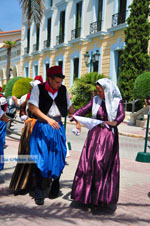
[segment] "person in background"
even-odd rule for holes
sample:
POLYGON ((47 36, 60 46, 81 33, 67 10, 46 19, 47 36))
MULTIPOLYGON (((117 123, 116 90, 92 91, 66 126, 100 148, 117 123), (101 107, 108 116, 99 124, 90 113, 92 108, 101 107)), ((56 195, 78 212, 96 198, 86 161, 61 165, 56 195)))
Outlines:
POLYGON ((66 152, 67 154, 66 141, 65 130, 62 122, 60 117, 66 117, 68 112, 73 115, 74 110, 66 88, 62 83, 65 77, 62 72, 62 68, 59 66, 54 66, 47 69, 47 79, 46 83, 37 85, 32 89, 31 96, 29 102, 29 109, 32 113, 38 119, 33 129, 30 139, 30 156, 38 156, 38 159, 35 165, 35 169, 34 174, 36 178, 35 195, 35 203, 38 205, 44 205, 44 198, 41 184, 42 178, 48 178, 52 179, 52 183, 49 195, 49 198, 55 198, 59 195, 60 183, 60 176, 64 168, 65 164, 66 152))
POLYGON ((5 113, 6 112, 2 110, 1 105, 0 108, 0 169, 1 171, 4 167, 3 157, 4 155, 4 148, 6 133, 6 127, 9 120, 6 115, 5 113))
MULTIPOLYGON (((83 116, 88 113, 92 111, 92 118, 103 120, 103 123, 96 126, 89 130, 81 155, 75 175, 72 187, 71 198, 76 201, 86 205, 90 205, 93 207, 97 207, 106 206, 110 208, 110 205, 116 208, 117 203, 119 194, 119 175, 120 169, 119 150, 118 131, 117 126, 124 120, 125 114, 122 98, 119 90, 117 86, 110 80, 106 78, 102 78, 104 79, 99 79, 96 83, 97 96, 91 99, 89 103, 85 106, 78 110, 76 112, 73 116, 83 116)), ((77 121, 77 129, 81 130, 79 123, 77 121)))

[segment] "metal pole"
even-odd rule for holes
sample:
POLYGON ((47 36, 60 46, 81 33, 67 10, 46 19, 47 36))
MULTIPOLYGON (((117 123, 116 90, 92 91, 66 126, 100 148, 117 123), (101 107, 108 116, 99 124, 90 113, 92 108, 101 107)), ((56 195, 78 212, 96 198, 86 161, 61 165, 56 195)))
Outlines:
POLYGON ((147 141, 149 129, 149 119, 150 111, 150 107, 148 107, 147 121, 146 131, 145 140, 144 153, 146 153, 147 145, 147 141))

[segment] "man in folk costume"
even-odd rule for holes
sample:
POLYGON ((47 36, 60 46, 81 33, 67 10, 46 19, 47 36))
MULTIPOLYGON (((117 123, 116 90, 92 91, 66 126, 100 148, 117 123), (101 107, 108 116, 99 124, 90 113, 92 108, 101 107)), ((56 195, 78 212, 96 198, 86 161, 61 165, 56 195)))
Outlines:
POLYGON ((38 160, 36 162, 36 167, 35 174, 37 181, 35 192, 35 203, 39 205, 44 204, 44 200, 41 188, 41 184, 42 178, 51 178, 52 182, 51 189, 49 194, 49 198, 55 198, 58 196, 60 187, 59 180, 61 174, 65 165, 65 159, 67 151, 66 145, 66 141, 65 130, 62 122, 60 117, 66 117, 68 112, 71 114, 74 113, 74 109, 70 100, 69 95, 66 88, 62 83, 65 77, 62 72, 62 68, 59 66, 54 66, 47 69, 47 79, 46 83, 40 84, 32 89, 31 96, 29 102, 29 109, 38 119, 33 129, 32 134, 30 138, 30 156, 38 156, 38 160))

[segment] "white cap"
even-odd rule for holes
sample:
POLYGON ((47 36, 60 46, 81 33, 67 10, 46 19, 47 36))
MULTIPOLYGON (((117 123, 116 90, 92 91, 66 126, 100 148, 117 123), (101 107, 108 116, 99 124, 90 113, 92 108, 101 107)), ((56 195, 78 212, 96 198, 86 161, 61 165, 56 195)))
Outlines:
POLYGON ((41 83, 39 80, 34 80, 30 82, 30 85, 33 87, 41 83))

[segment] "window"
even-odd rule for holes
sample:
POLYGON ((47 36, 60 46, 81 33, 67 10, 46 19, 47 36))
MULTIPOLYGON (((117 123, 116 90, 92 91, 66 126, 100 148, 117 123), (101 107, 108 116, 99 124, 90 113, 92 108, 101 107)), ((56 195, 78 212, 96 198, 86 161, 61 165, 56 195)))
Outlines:
POLYGON ((50 47, 51 35, 51 18, 48 19, 47 28, 47 46, 45 47, 50 47))
POLYGON ((38 24, 36 27, 36 50, 39 50, 39 38, 40 30, 40 26, 38 24))
POLYGON ((30 47, 30 26, 27 30, 27 52, 25 53, 29 53, 30 47))
POLYGON ((79 58, 74 58, 74 67, 73 80, 74 80, 79 77, 78 70, 79 72, 79 58))
POLYGON ((117 85, 119 85, 120 81, 120 75, 122 63, 121 59, 121 55, 123 51, 121 50, 116 52, 118 53, 118 59, 117 66, 118 64, 117 69, 117 85))
POLYGON ((38 75, 38 65, 34 65, 34 72, 35 74, 34 73, 35 76, 38 75))
POLYGON ((61 59, 59 62, 58 60, 58 65, 62 67, 63 70, 63 61, 61 59))
POLYGON ((46 81, 47 79, 47 70, 49 67, 50 66, 49 63, 47 63, 45 64, 46 76, 46 81))
POLYGON ((76 36, 79 37, 80 37, 81 27, 82 12, 82 2, 81 0, 78 4, 77 2, 76 11, 76 34, 77 32, 76 36))
POLYGON ((50 7, 54 6, 53 5, 53 0, 50 0, 50 7))
POLYGON ((60 16, 60 20, 59 35, 59 44, 64 42, 65 28, 65 11, 61 11, 60 16))
POLYGON ((25 77, 27 77, 28 79, 29 75, 29 68, 27 67, 25 67, 25 77))
POLYGON ((127 5, 126 0, 119 0, 119 7, 118 11, 119 15, 118 20, 118 24, 124 23, 126 18, 126 3, 127 5))
POLYGON ((99 61, 95 61, 93 64, 93 72, 98 72, 98 65, 99 61))
POLYGON ((103 4, 103 0, 98 0, 98 15, 97 20, 100 21, 102 20, 102 12, 103 4))

